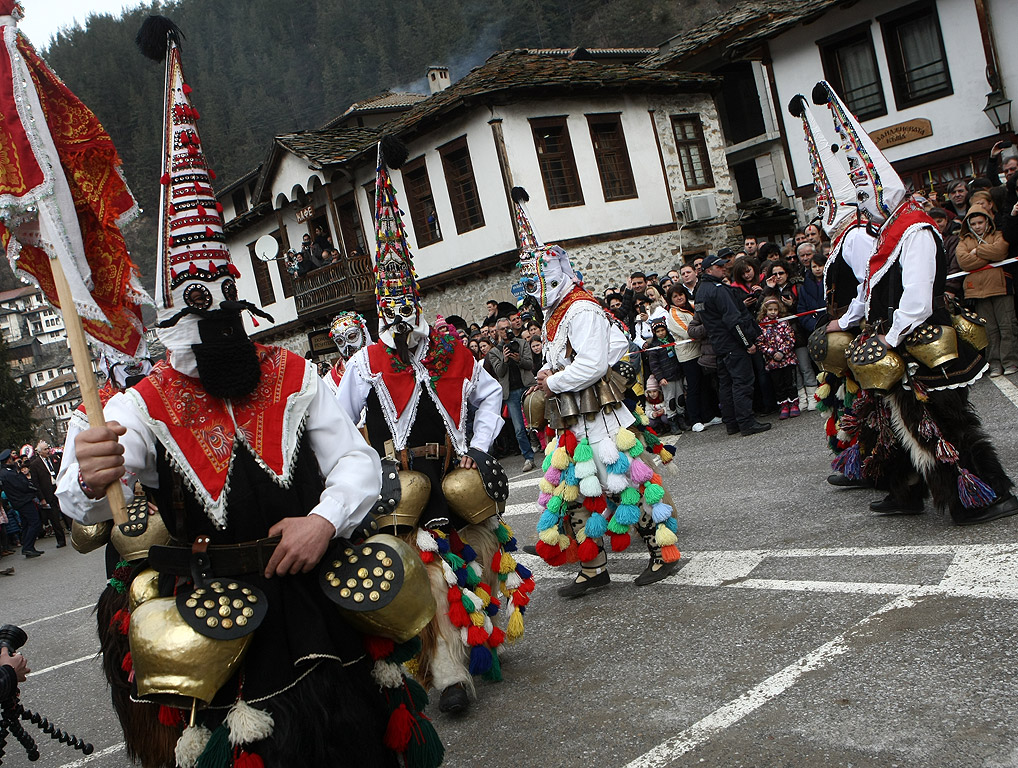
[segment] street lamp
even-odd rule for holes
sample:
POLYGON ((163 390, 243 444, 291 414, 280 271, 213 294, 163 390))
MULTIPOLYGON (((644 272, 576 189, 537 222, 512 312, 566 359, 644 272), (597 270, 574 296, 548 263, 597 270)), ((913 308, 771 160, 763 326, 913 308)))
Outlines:
POLYGON ((1000 133, 1005 133, 1011 121, 1011 99, 1006 99, 1001 89, 997 88, 987 94, 987 101, 983 111, 1000 133))

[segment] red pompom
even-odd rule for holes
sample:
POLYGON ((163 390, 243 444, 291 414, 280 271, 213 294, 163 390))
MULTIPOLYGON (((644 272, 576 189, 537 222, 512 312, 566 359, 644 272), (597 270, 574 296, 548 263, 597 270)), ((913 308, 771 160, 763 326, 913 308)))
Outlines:
POLYGON ((184 720, 182 712, 177 708, 160 705, 158 715, 159 722, 163 725, 168 727, 175 728, 179 727, 183 724, 184 720))
POLYGON ((501 550, 496 550, 493 556, 490 564, 490 568, 493 573, 497 573, 500 571, 502 552, 501 554, 501 550))
POLYGON ((163 185, 168 185, 170 182, 170 175, 167 173, 162 175, 160 179, 160 183, 163 185))
POLYGON ((512 603, 518 607, 522 607, 525 606, 529 603, 531 598, 525 593, 521 591, 516 591, 513 595, 512 599, 512 603))
POLYGON ((264 763, 262 759, 259 755, 245 751, 241 751, 233 763, 234 768, 264 768, 264 763))
POLYGON ((402 753, 406 751, 409 745, 415 723, 413 716, 404 704, 400 704, 398 708, 392 712, 385 732, 384 743, 390 749, 398 753, 402 753))
POLYGON ((588 562, 595 559, 600 551, 598 546, 594 541, 594 540, 588 537, 584 541, 578 548, 578 555, 581 562, 588 562))
POLYGON ((595 497, 587 497, 584 499, 583 506, 593 513, 603 512, 607 507, 606 497, 603 494, 595 497))
POLYGON ((505 634, 503 630, 498 627, 494 627, 488 638, 488 644, 490 648, 496 648, 504 642, 505 634))
POLYGON ((192 275, 198 274, 197 273, 197 267, 196 265, 193 261, 189 263, 188 272, 192 275))
POLYGON ((121 669, 125 672, 131 672, 133 669, 133 662, 132 657, 130 651, 125 654, 121 664, 121 669))
POLYGON ((620 534, 610 533, 611 545, 611 549, 615 552, 621 552, 628 548, 631 542, 631 536, 627 533, 620 534))
POLYGON ((528 593, 534 590, 536 586, 535 581, 532 576, 528 578, 523 580, 518 590, 523 592, 528 593))
POLYGON ((371 657, 375 661, 386 658, 393 653, 395 645, 394 641, 388 638, 375 635, 365 635, 363 641, 366 650, 371 657))
POLYGON ((423 562, 427 564, 433 562, 434 558, 434 553, 430 551, 422 550, 420 553, 420 557, 423 562))
POLYGON ((827 436, 834 437, 837 433, 837 425, 833 417, 829 417, 825 427, 827 436))
POLYGON ((467 637, 468 645, 473 646, 483 645, 488 639, 488 635, 482 627, 472 625, 468 628, 467 637))
POLYGON ((183 94, 185 95, 189 95, 192 91, 192 89, 188 84, 184 83, 182 87, 183 94))
POLYGON ((560 445, 565 448, 566 452, 572 457, 578 444, 576 437, 571 431, 566 431, 563 436, 560 445))

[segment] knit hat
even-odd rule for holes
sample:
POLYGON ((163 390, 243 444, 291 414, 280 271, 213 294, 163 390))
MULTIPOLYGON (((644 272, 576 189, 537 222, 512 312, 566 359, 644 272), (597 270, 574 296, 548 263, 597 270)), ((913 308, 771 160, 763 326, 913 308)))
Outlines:
POLYGON ((831 111, 834 127, 845 153, 850 179, 856 188, 856 194, 860 206, 870 219, 878 223, 888 219, 908 196, 905 186, 888 161, 856 118, 848 109, 827 81, 820 81, 813 87, 812 98, 816 105, 826 104, 831 111))

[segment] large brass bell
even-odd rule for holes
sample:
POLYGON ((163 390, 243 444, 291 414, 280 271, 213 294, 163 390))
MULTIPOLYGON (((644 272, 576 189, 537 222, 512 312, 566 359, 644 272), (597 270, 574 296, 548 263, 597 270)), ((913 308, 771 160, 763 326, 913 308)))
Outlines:
POLYGON ((610 377, 605 377, 598 381, 596 385, 598 396, 598 400, 603 411, 606 413, 615 408, 620 402, 618 395, 613 389, 610 377))
POLYGON ((580 407, 576 397, 573 393, 567 392, 563 392, 555 395, 558 405, 559 414, 562 419, 568 423, 575 420, 581 413, 580 407))
POLYGON ((89 526, 73 520, 71 532, 71 544, 76 551, 82 554, 87 554, 109 543, 113 526, 112 521, 103 521, 89 526))
POLYGON ((387 499, 381 498, 375 507, 375 519, 380 529, 390 528, 398 532, 411 529, 415 526, 428 503, 431 492, 431 479, 423 473, 407 470, 398 470, 398 478, 400 489, 398 498, 387 499))
POLYGON ((523 411, 527 424, 533 429, 543 429, 547 422, 545 410, 547 399, 545 392, 542 388, 537 388, 525 396, 523 402, 523 411))
POLYGON ((160 575, 154 569, 148 568, 135 575, 128 589, 128 601, 129 611, 133 613, 137 607, 148 601, 159 597, 158 584, 160 575))
POLYGON ((471 524, 477 524, 504 510, 505 504, 494 500, 486 491, 483 478, 479 470, 475 468, 470 469, 456 468, 447 473, 442 482, 442 491, 451 511, 471 524))
POLYGON ((905 348, 909 355, 928 368, 936 368, 958 358, 957 335, 953 326, 923 323, 911 332, 905 339, 905 348))
POLYGON ((124 560, 131 562, 147 557, 149 548, 156 545, 167 545, 171 543, 172 538, 155 505, 149 502, 139 487, 134 498, 128 508, 128 522, 114 526, 111 532, 111 541, 124 560))
POLYGON ((854 338, 853 334, 847 331, 839 331, 828 333, 824 327, 818 326, 811 334, 808 341, 808 348, 810 355, 822 370, 831 373, 842 378, 848 372, 848 363, 847 354, 849 346, 854 338))
POLYGON ((986 320, 968 308, 958 306, 956 311, 951 314, 952 324, 959 340, 979 351, 985 350, 988 345, 988 336, 986 330, 986 320))
POLYGON ((131 614, 129 637, 131 654, 139 697, 164 705, 189 709, 195 699, 201 704, 208 705, 218 691, 236 671, 253 636, 249 634, 230 640, 211 639, 200 634, 190 627, 180 615, 174 597, 144 599, 131 614))
POLYGON ((860 387, 865 390, 890 390, 904 375, 906 369, 904 361, 899 355, 882 343, 873 335, 860 342, 861 336, 854 339, 848 349, 848 366, 860 387))
POLYGON ((600 411, 600 404, 597 392, 596 385, 592 385, 581 390, 579 397, 579 409, 581 414, 589 420, 600 411))

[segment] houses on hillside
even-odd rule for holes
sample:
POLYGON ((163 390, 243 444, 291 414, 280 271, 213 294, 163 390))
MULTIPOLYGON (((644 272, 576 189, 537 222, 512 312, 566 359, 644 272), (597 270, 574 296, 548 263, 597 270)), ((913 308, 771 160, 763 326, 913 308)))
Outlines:
MULTIPOLYGON (((413 103, 390 94, 385 103, 400 112, 384 126, 408 145, 410 160, 392 176, 406 214, 404 218, 428 312, 482 317, 486 298, 509 299, 518 249, 509 194, 514 184, 528 188, 530 213, 541 238, 564 245, 594 291, 616 284, 636 268, 663 270, 734 240, 740 232, 715 99, 720 80, 712 76, 635 66, 648 50, 537 51, 501 51, 457 82, 413 103)), ((372 262, 374 183, 380 126, 354 109, 331 127, 277 137, 262 166, 221 193, 229 248, 242 273, 239 288, 275 316, 275 325, 248 328, 254 336, 302 351, 332 351, 324 330, 332 316, 342 309, 359 309, 374 321, 372 262), (260 261, 254 243, 265 234, 277 239, 280 251, 300 248, 302 235, 321 227, 343 254, 339 262, 292 278, 280 262, 260 261)))

